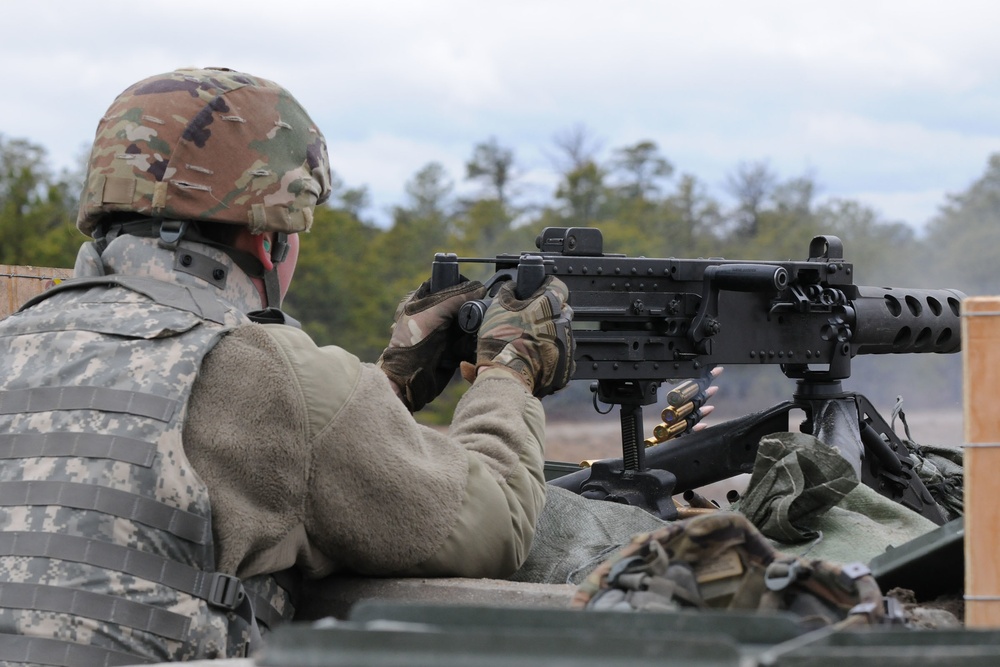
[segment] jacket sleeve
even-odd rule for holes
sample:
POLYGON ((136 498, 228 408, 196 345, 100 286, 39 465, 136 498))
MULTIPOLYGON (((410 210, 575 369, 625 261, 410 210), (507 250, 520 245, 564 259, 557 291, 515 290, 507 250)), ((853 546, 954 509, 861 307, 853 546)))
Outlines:
POLYGON ((460 401, 448 433, 419 425, 402 404, 381 371, 336 347, 317 347, 303 332, 282 326, 269 327, 299 388, 308 416, 306 434, 311 460, 303 511, 305 532, 312 546, 340 564, 360 573, 435 576, 503 577, 513 573, 526 559, 544 500, 543 454, 544 416, 540 402, 525 390, 522 383, 501 370, 484 371, 460 401))

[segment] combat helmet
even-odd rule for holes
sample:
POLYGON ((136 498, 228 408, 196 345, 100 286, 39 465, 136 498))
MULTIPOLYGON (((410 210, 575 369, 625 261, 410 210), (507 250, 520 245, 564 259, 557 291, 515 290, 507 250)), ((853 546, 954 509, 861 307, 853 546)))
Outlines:
POLYGON ((180 69, 146 78, 120 93, 99 123, 89 161, 76 227, 93 238, 104 236, 106 221, 139 218, 167 221, 208 222, 247 226, 252 233, 279 232, 274 259, 280 261, 285 234, 307 231, 312 225, 314 208, 330 196, 330 166, 324 137, 296 99, 282 87, 269 80, 223 68, 180 69))

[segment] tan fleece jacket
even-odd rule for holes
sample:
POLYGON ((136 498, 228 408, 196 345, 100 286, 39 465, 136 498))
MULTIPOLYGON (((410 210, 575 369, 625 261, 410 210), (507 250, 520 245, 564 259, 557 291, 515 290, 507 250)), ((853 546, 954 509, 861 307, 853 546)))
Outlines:
POLYGON ((186 453, 211 493, 218 570, 246 577, 298 565, 307 576, 320 577, 346 568, 359 573, 499 577, 511 574, 526 559, 544 500, 543 462, 544 416, 540 402, 525 391, 521 382, 500 370, 485 371, 461 400, 447 435, 417 424, 396 396, 383 372, 337 347, 318 347, 304 332, 287 326, 254 324, 235 329, 209 353, 193 389, 184 435, 186 453))

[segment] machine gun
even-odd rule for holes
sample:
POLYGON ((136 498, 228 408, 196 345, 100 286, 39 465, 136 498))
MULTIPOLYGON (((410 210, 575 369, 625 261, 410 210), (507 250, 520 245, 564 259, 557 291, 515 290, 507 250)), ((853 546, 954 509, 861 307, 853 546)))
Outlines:
MULTIPOLYGON (((491 259, 460 258, 444 252, 435 256, 431 281, 434 292, 458 281, 460 262, 494 263, 496 272, 486 283, 488 294, 495 295, 503 281, 514 280, 520 297, 532 294, 547 274, 557 276, 569 286, 576 350, 574 380, 593 379, 594 402, 620 406, 623 458, 602 461, 549 482, 587 496, 639 506, 667 520, 677 516, 672 495, 751 471, 760 437, 788 429, 789 412, 796 407, 807 415, 800 429, 839 449, 865 484, 941 525, 946 519, 913 469, 915 465, 904 444, 864 396, 843 390, 841 381, 850 376, 852 358, 859 354, 955 352, 960 348, 960 303, 965 295, 955 290, 855 286, 852 265, 844 260, 842 240, 832 235, 813 238, 806 261, 754 261, 631 257, 603 252, 603 239, 599 228, 549 228, 536 239, 538 252, 499 255, 491 259), (765 411, 728 422, 647 449, 643 442, 642 407, 657 403, 663 381, 704 377, 715 365, 778 365, 785 376, 798 382, 792 398, 765 411)), ((465 304, 458 318, 461 328, 475 334, 490 298, 465 304)))

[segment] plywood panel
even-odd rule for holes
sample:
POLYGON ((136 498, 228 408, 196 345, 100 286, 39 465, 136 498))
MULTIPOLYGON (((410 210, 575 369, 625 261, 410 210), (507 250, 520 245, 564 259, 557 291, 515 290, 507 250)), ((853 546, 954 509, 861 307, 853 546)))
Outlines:
POLYGON ((55 284, 56 280, 64 280, 72 277, 72 270, 56 268, 23 266, 0 265, 0 319, 14 312, 27 300, 55 284))
POLYGON ((964 455, 965 495, 966 624, 970 627, 1000 628, 1000 297, 972 297, 963 302, 963 396, 966 450, 964 455))

